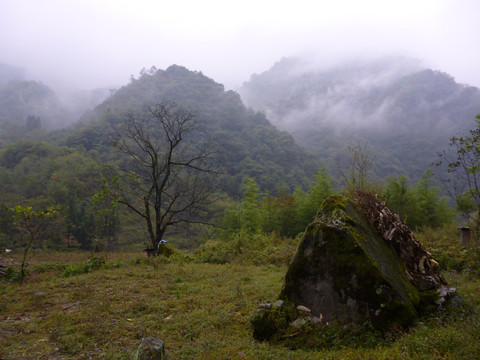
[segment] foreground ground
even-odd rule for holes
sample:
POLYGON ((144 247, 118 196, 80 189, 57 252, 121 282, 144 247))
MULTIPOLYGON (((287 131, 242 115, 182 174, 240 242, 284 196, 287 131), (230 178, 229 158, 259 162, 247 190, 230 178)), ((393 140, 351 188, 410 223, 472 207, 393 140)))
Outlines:
MULTIPOLYGON (((468 273, 449 272, 444 275, 452 287, 457 287, 459 294, 465 299, 466 308, 458 309, 451 315, 422 321, 413 329, 396 333, 388 340, 378 342, 376 346, 347 346, 345 342, 334 343, 327 349, 293 349, 254 341, 251 335, 250 319, 259 304, 278 297, 287 266, 265 265, 261 266, 230 264, 206 264, 175 260, 168 262, 157 259, 145 259, 139 254, 124 254, 108 255, 105 265, 86 273, 79 270, 91 254, 83 253, 34 255, 30 267, 30 277, 23 284, 0 281, 0 359, 132 359, 138 345, 143 337, 152 336, 164 340, 168 353, 174 359, 480 359, 480 319, 477 314, 480 309, 480 279, 468 273)), ((3 262, 14 261, 15 257, 0 255, 3 262)))

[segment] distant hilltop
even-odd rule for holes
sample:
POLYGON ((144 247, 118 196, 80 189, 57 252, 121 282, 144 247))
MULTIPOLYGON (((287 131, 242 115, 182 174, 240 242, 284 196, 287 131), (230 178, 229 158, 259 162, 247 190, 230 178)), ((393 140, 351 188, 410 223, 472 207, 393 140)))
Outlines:
POLYGON ((376 163, 377 176, 408 174, 415 179, 430 165, 437 152, 448 146, 448 139, 459 132, 465 131, 473 126, 475 115, 480 113, 480 90, 474 87, 457 83, 449 74, 422 67, 418 61, 401 57, 388 57, 375 60, 323 65, 297 58, 284 58, 262 73, 251 77, 240 89, 241 96, 247 105, 265 113, 268 119, 276 126, 291 133, 299 144, 321 157, 331 168, 335 166, 335 153, 339 148, 360 143, 369 145, 375 153, 380 154, 376 163))

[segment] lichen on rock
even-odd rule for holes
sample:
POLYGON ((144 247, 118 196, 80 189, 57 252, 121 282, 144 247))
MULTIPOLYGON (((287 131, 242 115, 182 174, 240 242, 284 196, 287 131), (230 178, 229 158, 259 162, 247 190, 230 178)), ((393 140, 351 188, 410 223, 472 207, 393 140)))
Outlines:
POLYGON ((270 338, 277 333, 286 333, 289 326, 305 323, 296 320, 306 315, 297 309, 307 309, 311 312, 306 323, 321 319, 320 323, 357 324, 369 321, 378 329, 388 329, 394 327, 411 325, 425 310, 441 306, 453 293, 442 276, 437 264, 416 239, 411 231, 402 223, 397 215, 392 213, 372 194, 357 192, 348 197, 338 195, 332 196, 325 200, 315 219, 307 228, 285 277, 285 282, 279 297, 283 302, 282 307, 267 308, 257 313, 253 321, 255 338, 262 340, 270 338), (258 327, 262 327, 269 331, 259 331, 258 327))

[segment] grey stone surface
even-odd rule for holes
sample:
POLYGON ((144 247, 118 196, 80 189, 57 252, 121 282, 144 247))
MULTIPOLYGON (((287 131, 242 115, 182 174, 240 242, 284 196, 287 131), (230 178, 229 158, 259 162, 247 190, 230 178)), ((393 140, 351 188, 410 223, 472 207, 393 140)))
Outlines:
POLYGON ((152 337, 147 337, 142 339, 141 343, 138 348, 136 353, 135 360, 168 360, 167 359, 164 343, 162 340, 152 337))

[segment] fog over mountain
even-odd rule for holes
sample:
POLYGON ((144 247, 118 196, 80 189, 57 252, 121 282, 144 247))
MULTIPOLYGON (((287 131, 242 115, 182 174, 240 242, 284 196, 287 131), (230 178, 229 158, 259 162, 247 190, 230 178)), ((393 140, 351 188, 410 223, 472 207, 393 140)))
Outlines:
POLYGON ((246 103, 258 110, 262 111, 278 126, 286 130, 294 130, 300 126, 317 125, 331 125, 337 130, 342 130, 346 128, 359 127, 363 128, 376 127, 384 122, 385 112, 394 100, 390 97, 375 97, 381 88, 388 87, 400 78, 424 69, 418 60, 397 57, 388 57, 374 60, 348 61, 334 65, 327 66, 315 64, 311 59, 291 58, 283 58, 267 71, 259 75, 253 74, 249 82, 244 84, 240 91, 246 103))
POLYGON ((14 66, 13 65, 0 63, 0 86, 4 86, 8 84, 11 80, 24 80, 25 78, 25 70, 14 66))
POLYGON ((93 1, 30 0, 12 1, 0 1, 0 62, 27 69, 26 80, 41 81, 54 89, 86 89, 116 87, 128 81, 130 74, 136 74, 144 67, 166 68, 174 63, 196 71, 200 71, 231 89, 238 87, 254 73, 261 73, 282 57, 314 55, 325 64, 334 64, 348 59, 373 58, 392 53, 424 60, 426 67, 447 72, 459 82, 480 87, 480 52, 478 45, 480 2, 473 0, 413 0, 393 1, 369 0, 362 1, 348 0, 326 1, 299 0, 294 3, 285 1, 260 1, 247 0, 236 3, 214 0, 197 1, 189 0, 162 2, 149 0, 127 1, 93 1))
MULTIPOLYGON (((480 13, 480 2, 473 0, 415 0, 393 1, 368 0, 360 2, 352 0, 324 1, 300 0, 296 2, 247 0, 237 4, 216 0, 197 1, 187 0, 164 2, 141 0, 135 2, 86 0, 79 2, 21 0, 23 1, 0 1, 0 88, 12 80, 39 82, 53 90, 68 118, 58 122, 45 119, 45 124, 68 125, 85 111, 104 100, 109 94, 127 83, 132 75, 137 77, 142 68, 156 67, 163 70, 174 64, 203 73, 229 89, 236 90, 255 73, 261 74, 282 57, 308 59, 309 63, 326 70, 342 65, 344 76, 353 76, 355 68, 376 59, 391 55, 419 59, 393 68, 372 70, 368 76, 341 82, 320 98, 308 97, 313 105, 302 110, 317 112, 328 106, 329 110, 323 114, 339 123, 377 123, 391 98, 386 97, 382 107, 375 103, 370 110, 366 103, 350 113, 350 119, 340 119, 344 107, 352 105, 341 101, 342 94, 351 91, 367 93, 372 86, 419 67, 447 72, 457 83, 480 87, 480 51, 477 45, 480 26, 476 14, 480 13), (345 74, 345 63, 350 63, 351 71, 345 74)), ((350 101, 364 102, 361 94, 356 94, 350 101)), ((291 120, 284 116, 285 126, 291 120)))
MULTIPOLYGON (((292 134, 298 144, 319 157, 332 170, 338 167, 339 157, 344 154, 346 147, 358 144, 368 144, 376 157, 376 173, 379 177, 407 174, 416 180, 435 159, 437 152, 447 148, 449 137, 473 127, 475 115, 480 112, 480 92, 478 88, 459 83, 449 74, 428 68, 421 60, 398 56, 352 58, 341 62, 327 62, 323 57, 285 57, 278 61, 268 70, 253 75, 239 90, 244 102, 255 110, 262 111, 275 126, 292 134)), ((91 110, 115 93, 115 88, 101 88, 94 90, 57 93, 41 82, 26 80, 11 80, 0 88, 0 128, 15 129, 16 136, 10 139, 21 137, 25 127, 36 128, 40 117, 42 128, 49 130, 53 128, 65 127, 80 119, 85 112, 91 110)), ((21 77, 25 73, 12 66, 0 69, 6 75, 2 78, 21 77)), ((157 71, 153 66, 150 70, 141 70, 139 75, 131 76, 130 84, 157 71)))
POLYGON ((104 100, 111 94, 112 90, 108 89, 81 90, 65 92, 59 94, 41 81, 23 80, 23 72, 16 70, 12 71, 15 67, 3 64, 0 68, 0 78, 5 80, 2 85, 0 81, 0 130, 7 127, 10 128, 16 127, 19 132, 26 123, 28 118, 35 117, 37 122, 36 127, 48 130, 67 127, 77 120, 87 111, 92 109, 104 100))
MULTIPOLYGON (((0 63, 12 66, 2 81, 16 80, 38 82, 52 90, 66 114, 59 122, 52 122, 45 114, 42 122, 67 125, 110 95, 110 90, 119 89, 130 81, 131 75, 138 78, 142 68, 166 69, 174 64, 199 72, 230 90, 240 90, 248 104, 262 111, 279 127, 291 131, 299 143, 331 163, 335 162, 335 154, 348 142, 369 142, 384 157, 381 174, 422 172, 437 149, 448 146, 448 138, 459 130, 472 128, 474 114, 478 112, 476 87, 480 87, 480 49, 478 45, 480 2, 473 0, 411 0, 395 1, 367 0, 361 2, 352 0, 325 1, 300 0, 295 2, 246 0, 236 3, 214 0, 197 1, 187 0, 160 2, 151 0, 125 1, 97 1, 23 0, 0 1, 0 63), (283 63, 265 72, 283 57, 302 59, 299 64, 283 63), (245 90, 249 88, 258 95, 249 96, 245 90)), ((25 99, 17 94, 9 102, 12 110, 25 99)), ((30 115, 37 116, 32 108, 17 117, 20 124, 30 115)))
POLYGON ((400 57, 388 57, 375 60, 350 62, 327 67, 322 65, 316 66, 310 61, 297 58, 284 58, 273 65, 269 70, 257 75, 253 75, 240 91, 245 102, 257 110, 264 112, 274 125, 291 133, 299 144, 318 155, 332 168, 336 165, 338 154, 345 151, 346 146, 369 144, 373 153, 378 154, 377 175, 382 176, 408 174, 416 178, 434 161, 438 152, 448 147, 448 139, 475 126, 474 119, 480 111, 480 90, 475 87, 457 83, 449 74, 426 68, 416 61, 400 57))

